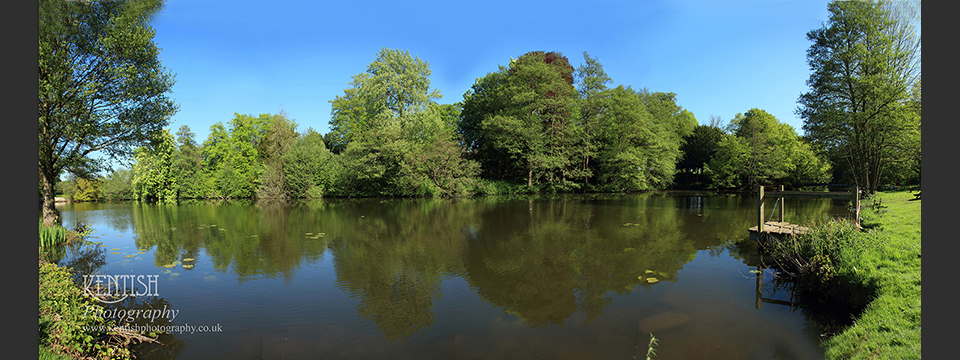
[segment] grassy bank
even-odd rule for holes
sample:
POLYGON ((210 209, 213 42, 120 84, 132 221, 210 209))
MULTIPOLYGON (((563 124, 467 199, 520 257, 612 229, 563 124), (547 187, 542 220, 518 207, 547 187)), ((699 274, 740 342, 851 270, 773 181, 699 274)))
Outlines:
POLYGON ((880 193, 862 203, 863 233, 844 222, 828 221, 816 225, 809 235, 799 236, 792 242, 783 242, 772 252, 784 269, 784 275, 793 277, 800 288, 826 302, 845 302, 851 305, 864 307, 852 325, 827 338, 823 344, 828 359, 920 359, 921 352, 921 200, 915 200, 911 193, 905 191, 880 193))

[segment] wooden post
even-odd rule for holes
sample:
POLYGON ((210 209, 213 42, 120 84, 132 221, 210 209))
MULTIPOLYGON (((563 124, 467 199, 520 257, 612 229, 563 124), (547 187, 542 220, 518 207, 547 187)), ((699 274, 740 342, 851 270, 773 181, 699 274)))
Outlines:
MULTIPOLYGON (((781 197, 779 198, 780 202, 780 206, 779 209, 780 209, 779 213, 780 217, 780 222, 785 222, 785 216, 784 218, 785 210, 785 198, 781 197)), ((784 190, 784 186, 780 184, 779 191, 782 193, 784 190)))
POLYGON ((757 273, 756 281, 756 289, 755 293, 756 301, 756 309, 759 310, 761 309, 763 292, 762 294, 763 276, 763 272, 762 268, 758 264, 757 269, 761 272, 757 273))
POLYGON ((854 218, 855 216, 854 222, 855 226, 859 227, 860 223, 860 207, 859 194, 860 192, 859 187, 855 187, 853 192, 853 196, 854 218))
POLYGON ((764 231, 764 187, 759 185, 758 196, 758 240, 762 239, 763 229, 764 231))

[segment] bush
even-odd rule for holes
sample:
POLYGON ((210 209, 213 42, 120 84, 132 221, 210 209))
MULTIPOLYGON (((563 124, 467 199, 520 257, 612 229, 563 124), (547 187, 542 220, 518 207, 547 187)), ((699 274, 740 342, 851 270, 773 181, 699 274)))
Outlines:
POLYGON ((126 359, 131 358, 130 350, 111 341, 112 332, 98 331, 96 326, 111 326, 102 317, 86 316, 102 309, 97 301, 88 296, 74 283, 70 272, 53 264, 40 261, 39 266, 39 336, 40 346, 49 347, 53 352, 81 358, 121 358, 126 359))
POLYGON ((863 307, 872 299, 876 286, 857 265, 862 263, 861 256, 870 248, 874 238, 846 220, 832 219, 819 221, 808 232, 775 243, 768 248, 774 258, 781 277, 793 282, 799 293, 817 294, 821 300, 829 299, 857 307, 863 307))

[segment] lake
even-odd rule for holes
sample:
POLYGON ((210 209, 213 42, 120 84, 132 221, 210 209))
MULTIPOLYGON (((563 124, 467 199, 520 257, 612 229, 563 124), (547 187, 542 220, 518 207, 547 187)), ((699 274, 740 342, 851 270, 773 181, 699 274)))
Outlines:
MULTIPOLYGON (((768 268, 758 280, 756 248, 746 229, 755 225, 756 205, 754 196, 661 192, 632 195, 565 195, 530 197, 483 197, 456 200, 332 199, 278 203, 239 202, 168 205, 125 203, 81 203, 61 205, 65 227, 86 224, 94 229, 88 245, 68 249, 59 264, 76 266, 84 274, 147 276, 155 293, 108 305, 111 310, 154 309, 167 311, 157 319, 138 317, 128 324, 171 327, 158 338, 165 346, 142 346, 142 358, 322 359, 644 359, 651 334, 658 338, 657 359, 816 359, 824 356, 818 346, 825 327, 801 310, 788 305, 789 293, 780 289, 768 268)), ((844 216, 849 212, 843 200, 787 199, 786 222, 804 223, 828 216, 844 216)), ((767 212, 773 212, 773 201, 768 199, 767 212)))

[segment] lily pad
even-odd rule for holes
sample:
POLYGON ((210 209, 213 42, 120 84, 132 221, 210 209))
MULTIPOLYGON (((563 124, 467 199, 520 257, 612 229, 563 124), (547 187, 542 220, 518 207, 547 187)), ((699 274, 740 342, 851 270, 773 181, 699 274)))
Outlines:
POLYGON ((645 270, 645 273, 648 274, 652 274, 655 272, 651 270, 645 270))
POLYGON ((638 280, 643 280, 644 278, 643 274, 642 276, 641 274, 639 277, 638 275, 638 280))
POLYGON ((169 265, 165 265, 162 267, 167 268, 172 268, 176 266, 175 264, 167 264, 169 265))
POLYGON ((621 226, 626 227, 634 225, 631 223, 625 223, 621 226))
POLYGON ((313 233, 305 233, 305 235, 313 235, 313 233))
POLYGON ((665 278, 669 276, 664 272, 662 272, 658 271, 657 274, 658 275, 661 277, 665 278))
POLYGON ((194 267, 194 265, 185 264, 181 266, 185 269, 190 269, 194 267))
POLYGON ((131 258, 129 257, 133 257, 137 254, 130 254, 132 255, 127 255, 124 257, 131 258))
POLYGON ((113 252, 110 254, 120 254, 120 252, 113 252))
POLYGON ((110 250, 116 251, 117 250, 121 250, 118 248, 114 248, 110 250))
POLYGON ((183 260, 184 262, 193 261, 196 259, 192 258, 184 258, 183 260))
POLYGON ((655 278, 648 278, 646 279, 648 283, 657 283, 659 280, 655 278))

